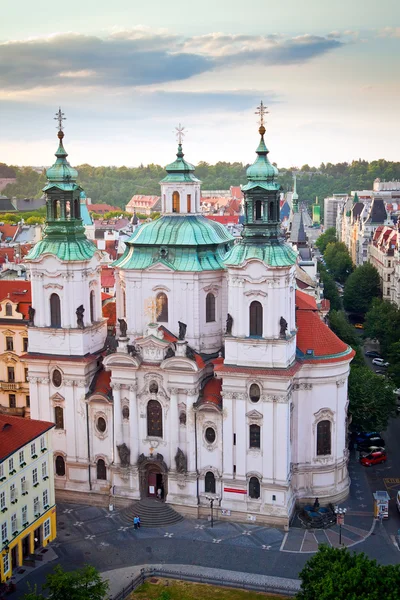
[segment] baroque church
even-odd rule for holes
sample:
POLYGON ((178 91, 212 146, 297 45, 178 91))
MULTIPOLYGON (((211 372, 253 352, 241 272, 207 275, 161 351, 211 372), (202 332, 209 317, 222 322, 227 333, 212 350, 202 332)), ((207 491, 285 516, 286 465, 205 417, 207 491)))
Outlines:
POLYGON ((139 227, 128 241, 123 255, 115 261, 118 328, 112 344, 107 336, 107 321, 102 317, 99 251, 86 237, 80 214, 83 191, 77 182, 78 173, 67 161, 61 115, 55 164, 47 170, 46 198, 47 217, 44 235, 27 256, 32 288, 28 362, 32 418, 55 422, 53 440, 57 497, 91 503, 127 505, 137 499, 160 496, 178 511, 189 516, 205 516, 212 497, 219 518, 254 521, 287 526, 295 506, 318 497, 321 503, 340 502, 349 491, 347 432, 347 385, 352 349, 336 337, 319 316, 314 298, 296 289, 295 268, 299 255, 283 238, 280 230, 278 169, 269 162, 262 108, 256 160, 248 169, 244 193, 244 226, 241 239, 235 240, 222 225, 203 216, 200 209, 201 183, 195 176, 195 167, 185 160, 180 135, 176 159, 168 165, 161 186, 162 216, 139 227))

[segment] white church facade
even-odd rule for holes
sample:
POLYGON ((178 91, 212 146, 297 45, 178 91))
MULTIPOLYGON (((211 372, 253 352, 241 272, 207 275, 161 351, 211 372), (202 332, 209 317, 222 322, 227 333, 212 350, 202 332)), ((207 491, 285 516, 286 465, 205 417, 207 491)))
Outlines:
POLYGON ((181 513, 194 516, 205 515, 211 497, 221 517, 287 526, 296 503, 304 503, 318 497, 321 503, 338 502, 347 496, 349 488, 347 441, 347 381, 353 352, 320 320, 314 299, 295 288, 296 253, 280 236, 278 170, 270 163, 264 139, 265 129, 262 123, 256 161, 247 171, 248 182, 244 187, 245 224, 242 238, 236 242, 223 226, 200 215, 200 181, 194 176, 194 167, 185 161, 180 142, 176 160, 166 167, 167 174, 161 183, 162 217, 139 227, 126 244, 125 253, 116 261, 118 336, 116 348, 107 338, 107 324, 101 313, 100 256, 94 244, 85 237, 80 214, 80 193, 76 171, 68 164, 60 126, 56 163, 47 172, 47 224, 44 237, 27 256, 32 283, 28 362, 32 418, 55 422, 53 433, 56 487, 60 498, 80 498, 82 502, 109 503, 110 493, 120 505, 158 494, 181 513))

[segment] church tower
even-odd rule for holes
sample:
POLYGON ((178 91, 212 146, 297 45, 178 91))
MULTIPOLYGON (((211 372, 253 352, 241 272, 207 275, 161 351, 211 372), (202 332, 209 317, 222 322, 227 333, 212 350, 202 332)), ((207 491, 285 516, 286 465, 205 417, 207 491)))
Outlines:
POLYGON ((57 115, 59 144, 55 154, 56 162, 46 171, 47 183, 43 190, 46 195, 46 224, 42 240, 35 245, 25 259, 29 267, 32 293, 32 306, 30 310, 30 325, 28 330, 29 352, 26 359, 29 369, 31 418, 56 422, 53 432, 53 447, 56 458, 56 486, 68 488, 70 478, 81 483, 82 489, 86 489, 88 474, 85 394, 97 369, 101 351, 104 347, 107 333, 107 320, 102 317, 100 274, 100 257, 95 245, 86 238, 81 216, 81 188, 77 183, 78 172, 69 164, 63 142, 63 114, 60 109, 57 115))
POLYGON ((279 208, 280 185, 277 181, 278 169, 270 163, 264 137, 265 133, 264 120, 265 109, 262 102, 258 110, 261 120, 259 131, 261 138, 256 152, 257 158, 247 171, 248 182, 242 189, 244 196, 245 219, 242 239, 228 253, 224 260, 227 269, 228 289, 228 314, 225 341, 225 364, 216 366, 215 373, 222 381, 222 396, 226 416, 223 433, 223 458, 224 470, 222 507, 228 510, 246 512, 262 510, 277 522, 287 519, 294 501, 290 484, 290 411, 292 380, 296 357, 295 288, 295 266, 297 254, 284 240, 280 231, 279 208))

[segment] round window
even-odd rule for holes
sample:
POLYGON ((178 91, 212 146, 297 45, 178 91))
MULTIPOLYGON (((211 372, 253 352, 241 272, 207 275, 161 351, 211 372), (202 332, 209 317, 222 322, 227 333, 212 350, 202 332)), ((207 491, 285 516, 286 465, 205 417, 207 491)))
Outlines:
POLYGON ((62 376, 61 372, 57 369, 56 368, 53 372, 52 377, 52 382, 55 387, 60 387, 62 383, 62 376))
POLYGON ((212 427, 208 427, 205 432, 205 437, 208 443, 213 444, 216 438, 216 433, 214 429, 212 427))
POLYGON ((123 418, 124 419, 128 420, 129 418, 129 408, 128 406, 124 406, 122 410, 122 414, 123 418))
POLYGON ((251 401, 255 403, 259 401, 260 397, 260 387, 256 384, 252 384, 250 387, 249 393, 251 401))
POLYGON ((99 417, 97 420, 97 428, 101 433, 105 432, 106 428, 106 422, 104 418, 103 417, 99 417))

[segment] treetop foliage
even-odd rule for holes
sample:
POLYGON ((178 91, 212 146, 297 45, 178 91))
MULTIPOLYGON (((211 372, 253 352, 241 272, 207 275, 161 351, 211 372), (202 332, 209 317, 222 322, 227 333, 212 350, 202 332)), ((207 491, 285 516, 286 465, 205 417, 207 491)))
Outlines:
POLYGON ((329 243, 335 243, 337 242, 336 231, 335 227, 331 227, 333 228, 328 228, 325 232, 318 237, 315 244, 322 254, 324 253, 329 243))
POLYGON ((82 568, 75 571, 66 572, 60 565, 56 565, 51 573, 47 575, 44 589, 48 592, 46 596, 37 593, 36 589, 31 591, 24 596, 24 600, 64 600, 105 600, 107 595, 108 587, 108 582, 103 581, 99 573, 96 568, 90 565, 86 565, 82 568))
POLYGON ((346 245, 342 242, 329 242, 323 254, 327 268, 333 276, 335 280, 344 284, 348 277, 353 270, 353 264, 346 245))
POLYGON ((337 600, 341 599, 352 600, 399 600, 400 578, 400 565, 381 565, 370 559, 363 553, 358 554, 352 553, 346 548, 332 548, 322 544, 316 554, 309 559, 300 574, 301 584, 301 590, 295 597, 299 600, 337 600))
MULTIPOLYGON (((390 180, 400 179, 400 162, 392 162, 381 159, 370 163, 360 160, 350 163, 326 164, 322 163, 318 168, 304 165, 300 168, 295 166, 286 169, 281 167, 279 179, 284 192, 293 188, 293 172, 297 172, 297 190, 302 201, 312 205, 317 195, 321 199, 334 193, 344 193, 359 189, 371 189, 375 178, 390 180)), ((134 194, 156 195, 160 193, 159 181, 165 176, 164 167, 155 164, 143 165, 134 168, 109 166, 97 167, 84 164, 77 167, 79 174, 78 182, 85 190, 94 203, 106 203, 124 208, 134 194)), ((246 184, 246 170, 249 165, 237 162, 231 163, 221 161, 213 165, 201 160, 196 167, 196 175, 202 182, 202 189, 226 190, 232 185, 246 184)), ((3 193, 10 197, 40 197, 46 180, 44 171, 40 174, 28 167, 6 167, 16 172, 17 182, 6 187, 3 193)))
POLYGON ((378 298, 381 294, 379 273, 375 267, 369 263, 357 267, 349 276, 345 284, 343 298, 344 307, 347 311, 359 314, 365 314, 370 308, 374 298, 378 298))

